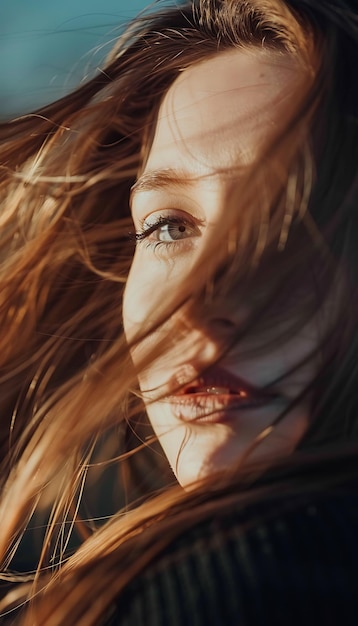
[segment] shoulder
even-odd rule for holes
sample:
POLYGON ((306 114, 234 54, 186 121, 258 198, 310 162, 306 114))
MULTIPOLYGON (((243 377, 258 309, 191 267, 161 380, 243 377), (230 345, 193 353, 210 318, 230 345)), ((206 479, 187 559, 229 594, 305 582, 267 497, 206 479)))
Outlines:
POLYGON ((356 592, 358 553, 358 490, 350 488, 328 493, 292 496, 287 498, 273 498, 263 503, 242 506, 220 507, 184 533, 178 535, 128 587, 119 598, 113 624, 128 626, 192 626, 241 626, 319 625, 356 624, 358 607, 356 592))

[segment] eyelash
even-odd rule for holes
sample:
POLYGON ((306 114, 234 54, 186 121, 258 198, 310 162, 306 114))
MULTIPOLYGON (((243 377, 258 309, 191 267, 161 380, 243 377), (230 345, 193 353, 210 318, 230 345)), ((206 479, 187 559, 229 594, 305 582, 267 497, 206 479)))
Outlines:
MULTIPOLYGON (((148 226, 144 220, 141 230, 135 233, 134 238, 137 243, 140 243, 147 239, 154 233, 160 230, 161 227, 166 226, 174 228, 176 226, 186 227, 191 230, 193 234, 169 241, 163 241, 159 240, 151 241, 147 241, 147 246, 155 249, 159 246, 171 247, 171 248, 183 245, 184 241, 194 236, 198 236, 200 233, 197 223, 182 217, 168 216, 160 216, 148 226)), ((184 229, 183 233, 185 233, 184 229)))

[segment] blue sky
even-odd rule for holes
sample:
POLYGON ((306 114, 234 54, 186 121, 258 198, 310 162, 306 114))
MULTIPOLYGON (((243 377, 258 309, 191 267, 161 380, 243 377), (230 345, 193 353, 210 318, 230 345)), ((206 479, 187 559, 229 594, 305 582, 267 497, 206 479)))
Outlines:
POLYGON ((149 4, 149 0, 0 0, 0 118, 5 118, 28 111, 57 98, 77 84, 93 71, 103 58, 109 47, 108 42, 115 38, 118 28, 149 4))

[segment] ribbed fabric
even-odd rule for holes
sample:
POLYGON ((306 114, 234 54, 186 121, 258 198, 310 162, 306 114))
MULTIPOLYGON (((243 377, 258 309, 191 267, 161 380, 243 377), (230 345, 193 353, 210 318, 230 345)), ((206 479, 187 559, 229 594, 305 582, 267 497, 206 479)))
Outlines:
POLYGON ((343 493, 339 495, 322 496, 303 500, 297 497, 283 503, 274 502, 251 506, 245 510, 231 510, 196 526, 175 540, 161 556, 128 587, 118 600, 116 616, 111 624, 118 626, 358 626, 358 495, 343 493))

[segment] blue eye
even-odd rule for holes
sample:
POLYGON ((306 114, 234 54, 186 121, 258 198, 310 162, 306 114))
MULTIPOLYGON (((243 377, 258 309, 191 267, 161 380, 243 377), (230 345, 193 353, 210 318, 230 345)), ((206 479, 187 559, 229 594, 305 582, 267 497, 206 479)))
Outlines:
POLYGON ((136 233, 136 240, 141 241, 148 238, 151 242, 168 244, 182 240, 187 238, 199 236, 201 233, 198 225, 184 218, 178 217, 167 217, 161 216, 154 222, 144 222, 142 231, 136 233))

